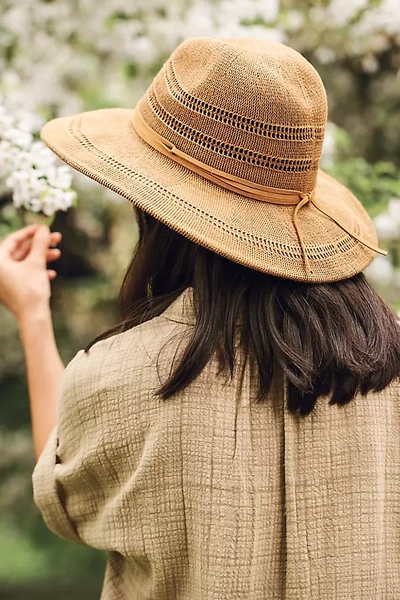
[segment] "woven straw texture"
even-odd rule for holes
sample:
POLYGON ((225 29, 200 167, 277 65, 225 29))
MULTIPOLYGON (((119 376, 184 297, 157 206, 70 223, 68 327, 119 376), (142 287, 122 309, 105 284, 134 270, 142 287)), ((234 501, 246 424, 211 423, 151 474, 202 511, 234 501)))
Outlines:
POLYGON ((82 351, 66 370, 58 410, 58 423, 38 463, 34 476, 34 496, 50 528, 60 536, 110 552, 101 600, 400 600, 400 427, 399 381, 378 393, 360 397, 343 407, 329 406, 326 398, 319 399, 315 410, 308 418, 297 418, 284 409, 284 389, 278 376, 266 404, 255 404, 255 383, 247 371, 241 386, 239 372, 227 384, 213 359, 189 388, 165 402, 152 394, 169 372, 180 342, 190 333, 194 315, 185 308, 185 293, 163 315, 93 347, 88 355, 82 351))
POLYGON ((327 115, 327 104, 325 90, 317 72, 299 53, 283 45, 259 40, 214 40, 200 38, 186 41, 176 50, 157 76, 137 107, 148 126, 183 152, 209 167, 259 185, 305 193, 314 191, 316 203, 345 226, 345 230, 310 203, 302 208, 299 219, 311 272, 307 271, 299 238, 293 223, 294 206, 284 206, 251 199, 209 181, 154 149, 139 136, 132 125, 133 109, 105 109, 53 120, 44 127, 41 136, 51 149, 70 165, 125 197, 183 235, 237 262, 264 272, 292 279, 320 282, 344 279, 362 271, 372 260, 375 253, 354 238, 351 233, 376 246, 376 236, 372 222, 359 202, 347 189, 318 169, 327 115))

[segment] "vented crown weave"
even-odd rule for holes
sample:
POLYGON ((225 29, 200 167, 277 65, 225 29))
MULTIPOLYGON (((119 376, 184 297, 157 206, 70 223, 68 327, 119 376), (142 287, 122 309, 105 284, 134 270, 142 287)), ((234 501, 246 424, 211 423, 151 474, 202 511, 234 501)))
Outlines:
POLYGON ((298 53, 278 43, 247 40, 214 40, 194 39, 183 43, 170 58, 138 105, 142 117, 150 127, 193 158, 216 169, 255 183, 273 187, 311 192, 315 186, 327 116, 326 94, 321 80, 314 68, 298 53))

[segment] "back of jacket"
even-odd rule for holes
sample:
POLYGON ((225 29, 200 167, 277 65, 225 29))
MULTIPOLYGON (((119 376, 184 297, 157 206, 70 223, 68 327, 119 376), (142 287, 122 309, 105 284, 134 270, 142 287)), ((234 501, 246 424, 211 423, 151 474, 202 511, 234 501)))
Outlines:
POLYGON ((399 600, 400 592, 400 388, 397 382, 382 392, 357 398, 345 407, 329 406, 327 399, 319 399, 314 411, 307 417, 292 416, 285 408, 285 385, 278 373, 267 403, 255 404, 256 387, 247 370, 228 381, 219 374, 214 360, 186 390, 165 401, 154 395, 191 333, 193 320, 190 291, 186 291, 160 317, 94 346, 87 355, 81 351, 67 368, 60 397, 58 423, 34 472, 34 496, 50 528, 62 537, 110 551, 102 600, 399 600))

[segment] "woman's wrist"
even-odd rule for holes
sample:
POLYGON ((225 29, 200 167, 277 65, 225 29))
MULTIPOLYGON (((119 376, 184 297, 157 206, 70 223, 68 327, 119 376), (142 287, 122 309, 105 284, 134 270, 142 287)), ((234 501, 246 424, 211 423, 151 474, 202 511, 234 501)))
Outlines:
POLYGON ((45 329, 48 324, 50 324, 52 328, 52 319, 50 307, 49 307, 48 303, 25 311, 16 317, 17 319, 20 336, 22 340, 29 332, 32 328, 36 329, 39 327, 44 327, 45 329))
POLYGON ((48 304, 43 303, 27 311, 23 311, 18 320, 20 337, 24 350, 31 408, 33 436, 36 456, 39 457, 50 434, 56 423, 56 400, 59 390, 64 367, 58 351, 54 334, 51 311, 48 304))

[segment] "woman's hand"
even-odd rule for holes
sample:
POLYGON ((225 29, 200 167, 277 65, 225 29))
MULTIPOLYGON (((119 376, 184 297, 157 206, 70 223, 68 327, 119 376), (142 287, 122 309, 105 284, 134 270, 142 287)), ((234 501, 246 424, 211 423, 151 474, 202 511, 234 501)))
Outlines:
POLYGON ((0 300, 16 317, 19 322, 23 321, 27 316, 37 313, 47 313, 49 309, 49 299, 51 294, 50 281, 54 279, 56 275, 55 270, 47 270, 47 263, 58 259, 60 255, 60 250, 50 247, 59 243, 61 239, 61 233, 50 233, 49 227, 33 225, 24 228, 6 237, 0 245, 0 300))
POLYGON ((56 400, 64 367, 58 352, 54 335, 49 304, 50 292, 50 282, 56 275, 55 271, 47 269, 47 263, 60 257, 60 250, 51 247, 61 242, 61 233, 51 233, 48 227, 35 225, 26 227, 8 236, 0 245, 0 300, 18 319, 19 331, 25 354, 27 376, 31 406, 33 436, 36 456, 40 455, 49 436, 56 423, 56 400))

